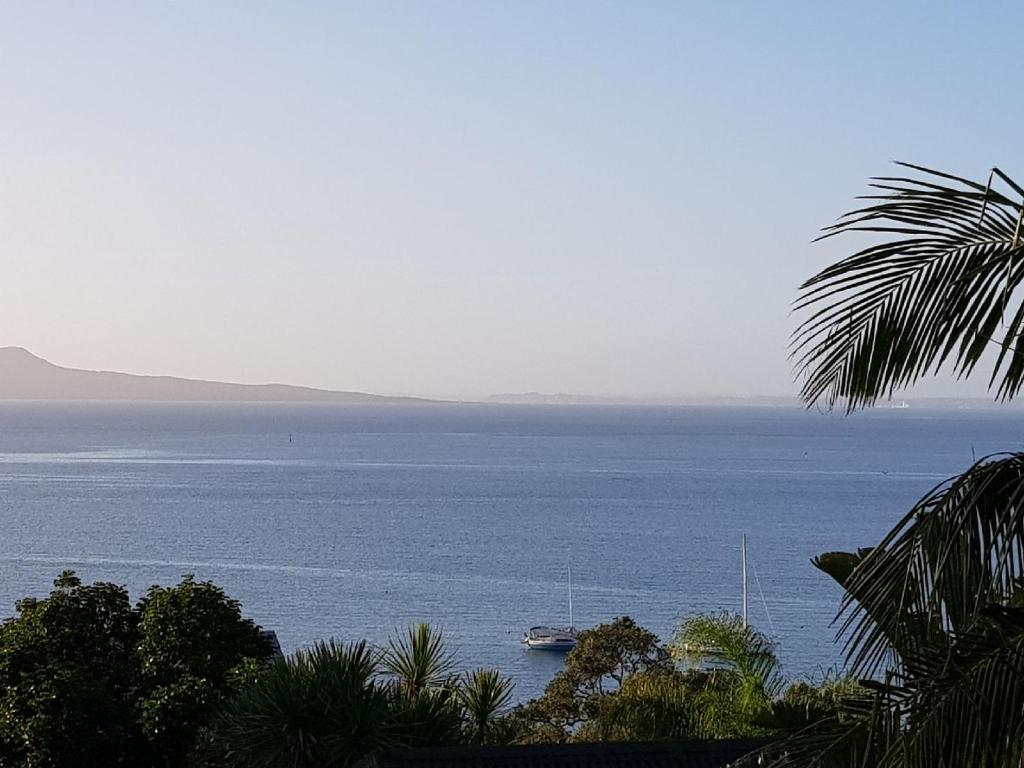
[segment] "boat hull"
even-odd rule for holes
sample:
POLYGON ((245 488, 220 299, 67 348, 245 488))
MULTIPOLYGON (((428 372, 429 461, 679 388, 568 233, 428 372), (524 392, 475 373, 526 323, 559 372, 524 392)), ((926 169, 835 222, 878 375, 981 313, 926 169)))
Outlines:
POLYGON ((535 641, 527 640, 525 642, 529 649, 534 650, 553 652, 559 652, 566 653, 574 649, 576 645, 576 641, 558 642, 535 641))
POLYGON ((570 652, 576 645, 577 641, 574 628, 564 629, 545 627, 534 627, 525 633, 522 640, 530 649, 560 652, 570 652))

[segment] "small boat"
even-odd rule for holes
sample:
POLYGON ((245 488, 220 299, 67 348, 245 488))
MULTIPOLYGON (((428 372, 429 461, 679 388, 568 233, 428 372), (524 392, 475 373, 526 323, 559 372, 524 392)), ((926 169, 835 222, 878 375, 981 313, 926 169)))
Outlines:
POLYGON ((525 632, 521 642, 527 645, 529 649, 567 652, 572 650, 577 645, 577 631, 574 626, 572 591, 571 565, 568 571, 569 601, 569 626, 561 628, 545 626, 535 626, 525 632))

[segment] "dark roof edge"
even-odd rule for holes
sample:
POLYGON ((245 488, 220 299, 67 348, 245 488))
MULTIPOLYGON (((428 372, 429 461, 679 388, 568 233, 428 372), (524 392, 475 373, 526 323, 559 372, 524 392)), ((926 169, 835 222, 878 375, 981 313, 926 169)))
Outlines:
POLYGON ((696 742, 604 742, 494 746, 454 746, 421 748, 410 750, 391 750, 374 753, 357 762, 355 768, 382 768, 389 765, 412 765, 422 760, 423 764, 439 764, 445 758, 461 761, 479 759, 487 761, 514 758, 527 760, 533 757, 555 758, 560 757, 571 758, 593 755, 605 758, 617 756, 630 757, 645 755, 653 757, 664 756, 695 757, 721 754, 724 764, 769 745, 770 739, 728 739, 696 742))

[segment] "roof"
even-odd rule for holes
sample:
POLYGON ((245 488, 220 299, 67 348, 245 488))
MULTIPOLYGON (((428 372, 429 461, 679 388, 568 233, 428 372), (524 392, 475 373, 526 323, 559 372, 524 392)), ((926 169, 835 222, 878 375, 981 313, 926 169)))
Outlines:
POLYGON ((765 745, 762 740, 720 740, 693 743, 657 742, 619 742, 572 744, 550 744, 488 747, 468 746, 433 748, 380 752, 372 754, 356 764, 356 768, 474 768, 486 766, 490 768, 724 768, 745 755, 765 745))

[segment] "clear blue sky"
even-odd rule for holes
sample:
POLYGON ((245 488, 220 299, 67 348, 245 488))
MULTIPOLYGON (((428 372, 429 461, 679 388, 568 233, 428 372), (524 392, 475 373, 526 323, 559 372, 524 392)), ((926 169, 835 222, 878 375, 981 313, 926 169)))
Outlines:
MULTIPOLYGON (((1020 3, 458 2, 11 2, 0 7, 0 344, 20 345, 66 365, 248 381, 279 381, 367 391, 466 395, 529 390, 627 394, 794 393, 786 351, 790 304, 800 279, 844 251, 843 244, 809 245, 817 229, 848 208, 869 177, 898 157, 982 178, 993 164, 1023 176, 1020 38, 1024 9, 1020 3)), ((939 385, 929 393, 968 391, 939 385)))

